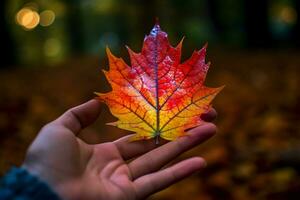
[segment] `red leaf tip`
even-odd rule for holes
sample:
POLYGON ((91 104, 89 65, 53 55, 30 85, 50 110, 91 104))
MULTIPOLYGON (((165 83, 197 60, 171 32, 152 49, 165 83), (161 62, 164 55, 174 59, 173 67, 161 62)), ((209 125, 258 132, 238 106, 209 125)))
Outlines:
POLYGON ((150 33, 151 35, 156 36, 159 31, 161 31, 161 28, 160 27, 158 18, 156 18, 156 20, 155 24, 150 33))

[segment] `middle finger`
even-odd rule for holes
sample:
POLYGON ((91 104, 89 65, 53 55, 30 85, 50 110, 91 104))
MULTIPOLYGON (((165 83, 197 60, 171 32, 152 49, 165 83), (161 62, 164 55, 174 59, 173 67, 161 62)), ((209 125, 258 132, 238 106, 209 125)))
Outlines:
POLYGON ((188 130, 188 135, 180 138, 174 141, 170 142, 151 151, 139 157, 127 165, 130 169, 133 180, 141 176, 158 170, 166 164, 178 156, 182 153, 194 147, 212 137, 216 131, 215 125, 211 123, 206 123, 189 131, 188 130))

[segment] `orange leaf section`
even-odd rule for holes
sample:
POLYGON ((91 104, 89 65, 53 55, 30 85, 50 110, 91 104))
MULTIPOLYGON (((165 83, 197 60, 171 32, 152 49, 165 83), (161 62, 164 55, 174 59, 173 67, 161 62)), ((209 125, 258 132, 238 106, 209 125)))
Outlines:
POLYGON ((104 71, 105 75, 112 87, 112 91, 107 93, 96 93, 101 101, 105 102, 114 116, 119 120, 110 124, 126 130, 132 131, 136 133, 130 140, 141 140, 161 137, 166 140, 174 140, 179 137, 186 135, 185 130, 191 128, 201 125, 200 115, 208 110, 212 101, 217 94, 224 87, 214 88, 208 88, 203 85, 210 64, 205 64, 206 44, 200 51, 195 51, 189 59, 181 64, 180 62, 182 41, 175 47, 172 47, 168 40, 167 34, 161 30, 157 23, 148 36, 145 37, 141 53, 135 53, 128 47, 131 62, 131 66, 127 65, 122 58, 118 58, 113 55, 107 47, 107 53, 109 61, 109 71, 104 71))

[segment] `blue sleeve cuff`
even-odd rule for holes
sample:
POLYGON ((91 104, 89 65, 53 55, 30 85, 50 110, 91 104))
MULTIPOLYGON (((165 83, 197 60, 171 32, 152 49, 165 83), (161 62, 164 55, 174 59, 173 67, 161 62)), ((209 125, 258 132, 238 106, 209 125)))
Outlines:
POLYGON ((48 185, 37 177, 30 174, 26 169, 13 167, 0 181, 0 200, 61 200, 56 193, 54 193, 48 185))

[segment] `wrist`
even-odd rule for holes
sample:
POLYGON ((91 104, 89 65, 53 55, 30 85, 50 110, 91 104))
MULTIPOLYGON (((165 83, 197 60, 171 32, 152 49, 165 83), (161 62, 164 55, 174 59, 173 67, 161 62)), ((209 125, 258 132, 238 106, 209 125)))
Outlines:
POLYGON ((71 180, 65 177, 62 173, 58 172, 52 168, 46 167, 39 165, 35 165, 24 163, 22 166, 22 168, 26 169, 28 172, 37 177, 43 181, 60 197, 65 200, 73 200, 80 199, 79 196, 80 196, 79 191, 78 181, 74 180, 71 180))
POLYGON ((19 168, 13 167, 2 179, 0 182, 1 190, 0 195, 1 193, 1 199, 30 199, 34 200, 43 199, 49 199, 58 200, 60 199, 58 195, 50 188, 48 184, 43 181, 38 178, 40 177, 35 176, 30 173, 24 168, 19 168))

